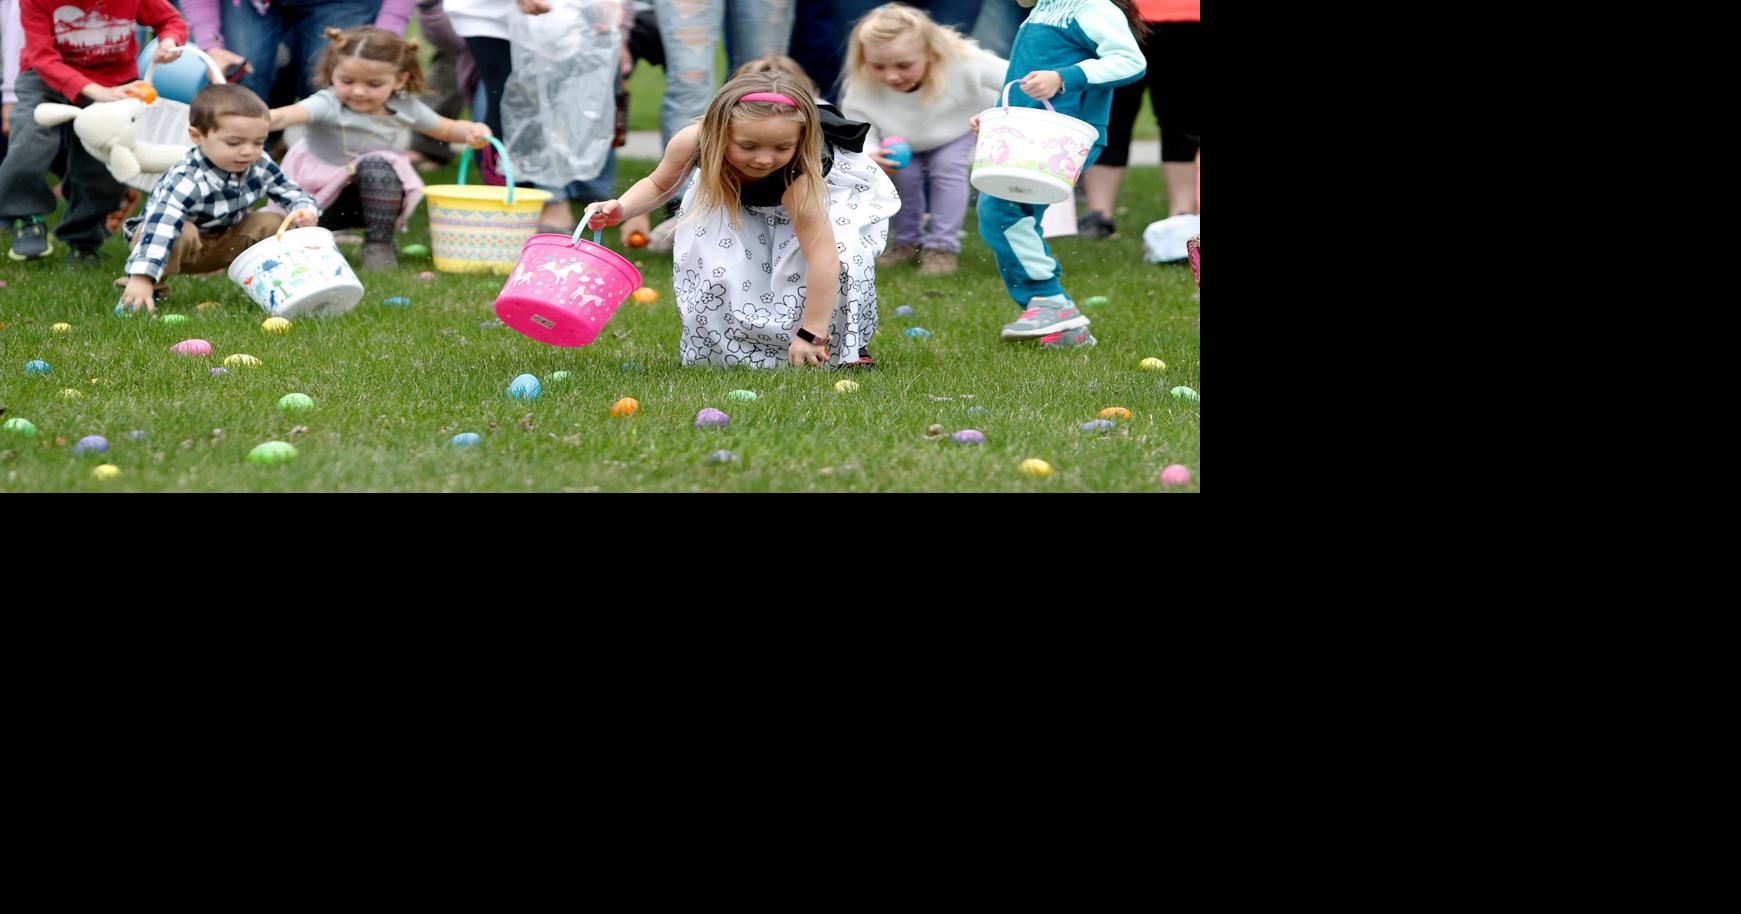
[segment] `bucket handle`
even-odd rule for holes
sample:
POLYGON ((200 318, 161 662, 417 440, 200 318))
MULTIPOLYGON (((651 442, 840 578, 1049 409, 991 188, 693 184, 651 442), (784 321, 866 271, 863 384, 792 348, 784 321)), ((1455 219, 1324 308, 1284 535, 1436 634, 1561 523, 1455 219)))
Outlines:
POLYGON ((301 207, 286 214, 284 219, 277 230, 275 236, 280 243, 283 244, 283 236, 285 232, 298 213, 303 212, 312 212, 305 207, 301 207))
MULTIPOLYGON (((603 205, 600 203, 593 203, 584 208, 580 221, 575 230, 571 239, 571 246, 578 246, 581 240, 581 236, 585 230, 596 207, 603 205)), ((594 231, 593 243, 602 245, 602 228, 594 231)))
MULTIPOLYGON (((485 137, 497 150, 503 165, 507 194, 507 204, 513 206, 516 188, 513 164, 503 143, 494 136, 485 137)), ((473 151, 469 144, 461 157, 456 184, 465 185, 470 161, 473 151)))
MULTIPOLYGON (((1002 90, 1002 103, 1001 107, 1007 110, 1011 107, 1009 103, 1010 93, 1011 87, 1018 85, 1020 80, 1007 83, 1002 90)), ((1043 99, 1039 99, 1046 109, 1055 113, 1055 110, 1048 100, 1043 99)))
MULTIPOLYGON (((222 84, 226 82, 221 69, 211 57, 196 46, 190 44, 182 46, 183 53, 192 55, 204 61, 213 84, 222 84)), ((151 83, 151 77, 157 66, 157 61, 153 58, 140 80, 151 83)))

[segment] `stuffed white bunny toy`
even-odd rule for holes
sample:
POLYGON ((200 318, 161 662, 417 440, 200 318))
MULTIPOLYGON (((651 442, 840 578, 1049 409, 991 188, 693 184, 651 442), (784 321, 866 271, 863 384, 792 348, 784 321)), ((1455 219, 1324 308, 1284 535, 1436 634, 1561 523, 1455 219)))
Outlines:
POLYGON ((109 171, 118 180, 126 182, 142 174, 155 175, 168 170, 186 154, 189 147, 135 142, 136 121, 143 111, 146 103, 138 98, 129 98, 119 101, 94 103, 84 107, 52 103, 39 104, 35 110, 36 121, 42 126, 53 126, 72 121, 74 132, 91 155, 108 165, 109 171))

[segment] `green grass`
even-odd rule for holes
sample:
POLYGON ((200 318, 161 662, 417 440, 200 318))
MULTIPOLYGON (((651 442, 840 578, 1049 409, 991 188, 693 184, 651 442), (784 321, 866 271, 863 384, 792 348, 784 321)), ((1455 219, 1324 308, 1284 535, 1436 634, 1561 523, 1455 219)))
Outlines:
MULTIPOLYGON (((1140 228, 1166 213, 1158 168, 1133 168, 1123 196, 1132 209, 1118 217, 1124 238, 1109 242, 1058 240, 1067 287, 1079 301, 1105 294, 1112 303, 1090 310, 1099 348, 1050 353, 997 339, 998 327, 1017 315, 977 234, 965 239, 961 273, 944 281, 922 281, 911 266, 879 272, 881 328, 871 346, 881 367, 869 373, 682 369, 668 256, 630 251, 661 299, 654 307, 626 302, 595 344, 574 350, 540 345, 506 328, 485 329, 502 277, 440 274, 433 282, 415 278, 430 261, 405 257, 398 271, 362 275, 369 291, 356 310, 340 319, 297 321, 288 337, 261 332, 264 314, 221 274, 171 278, 174 291, 160 311, 189 316, 182 326, 112 315, 124 247, 110 238, 101 271, 75 272, 59 259, 24 266, 0 258, 0 405, 40 429, 35 440, 0 432, 0 491, 1159 491, 1158 472, 1172 462, 1189 466, 1200 489, 1200 404, 1174 400, 1167 391, 1178 384, 1201 390, 1199 303, 1188 267, 1145 265, 1140 258, 1140 228), (559 369, 572 374, 533 403, 508 399, 503 390, 521 372, 545 378, 559 369), (291 440, 301 456, 287 465, 258 467, 245 461, 250 448, 269 440, 291 440), (1078 426, 1114 404, 1135 416, 1111 436, 1085 435, 1078 426), (924 437, 931 424, 983 430, 989 444, 968 448, 924 437), (207 371, 229 353, 251 353, 265 364, 214 378, 207 371), (281 395, 298 390, 317 401, 312 413, 287 418, 274 407, 281 395), (169 353, 170 345, 193 336, 212 342, 214 356, 193 360, 169 353), (709 405, 733 416, 728 430, 696 430, 692 418, 709 405), (110 439, 107 456, 73 456, 72 443, 94 433, 110 439), (1028 478, 1015 469, 1028 457, 1044 458, 1057 469, 1050 479, 1028 478), (608 407, 624 395, 641 401, 638 419, 611 419, 608 407), (468 430, 485 439, 469 451, 448 448, 447 439, 468 430), (705 456, 721 447, 738 452, 741 463, 709 467, 705 456), (90 472, 106 459, 123 469, 119 480, 97 481, 90 472), (728 403, 725 394, 741 387, 761 394, 755 403, 728 403), (832 385, 844 376, 862 384, 856 395, 837 394, 832 385), (52 363, 48 377, 23 374, 31 358, 52 363), (1167 361, 1164 373, 1137 370, 1147 355, 1167 361), (410 309, 383 306, 395 294, 413 298, 410 309), (921 342, 903 334, 922 325, 935 335, 921 342), (917 307, 916 318, 894 317, 901 303, 917 307), (220 310, 195 310, 204 299, 224 303, 220 310), (84 399, 63 400, 62 388, 80 389, 84 399), (52 333, 55 321, 73 324, 70 334, 52 333)), ((623 162, 621 187, 649 171, 653 162, 623 162)), ((400 243, 427 242, 427 222, 419 215, 400 243)))

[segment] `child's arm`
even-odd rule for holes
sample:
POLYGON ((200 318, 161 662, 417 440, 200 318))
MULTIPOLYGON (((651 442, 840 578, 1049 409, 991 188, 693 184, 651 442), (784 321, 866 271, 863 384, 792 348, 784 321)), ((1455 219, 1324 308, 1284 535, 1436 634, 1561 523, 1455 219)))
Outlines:
POLYGON ((17 0, 0 0, 0 66, 5 71, 0 82, 0 136, 10 136, 10 113, 17 101, 14 87, 19 69, 20 60, 25 43, 20 20, 17 0))
POLYGON ((479 149, 487 144, 484 139, 493 135, 487 124, 463 120, 455 120, 441 117, 434 126, 421 132, 434 139, 444 142, 462 142, 479 149))
POLYGON ((304 124, 310 121, 311 115, 308 109, 301 103, 298 103, 270 110, 270 129, 274 131, 281 130, 289 126, 304 124))
POLYGON ((131 253, 123 269, 129 276, 121 301, 130 311, 142 307, 151 312, 155 312, 153 289, 156 280, 162 276, 169 257, 181 233, 187 211, 198 204, 200 197, 199 186, 189 174, 165 174, 148 199, 131 253))
POLYGON ((188 26, 170 0, 140 0, 135 18, 138 23, 153 29, 158 40, 158 49, 153 59, 159 64, 173 62, 179 57, 188 37, 188 26))
MULTIPOLYGON (((819 188, 820 178, 806 175, 786 189, 781 202, 794 217, 794 225, 802 252, 808 264, 807 291, 803 318, 798 325, 819 339, 827 336, 837 301, 840 266, 837 247, 829 214, 819 188), (805 194, 814 195, 812 206, 804 207, 801 203, 805 194)), ((788 358, 792 365, 825 364, 829 357, 829 346, 808 343, 795 336, 789 347, 788 358)))
POLYGON ((1043 100, 1064 91, 1078 91, 1091 84, 1101 88, 1114 88, 1139 80, 1146 73, 1146 60, 1132 33, 1124 12, 1111 3, 1085 3, 1075 15, 1075 21, 1096 45, 1096 56, 1060 70, 1034 71, 1024 77, 1021 88, 1032 97, 1043 100))
POLYGON ((637 182, 621 198, 598 204, 589 220, 589 226, 595 230, 618 224, 624 220, 648 213, 669 198, 680 188, 692 165, 699 142, 700 126, 690 125, 673 136, 660 163, 648 177, 637 182))
POLYGON ((391 32, 396 35, 403 36, 412 11, 413 0, 384 0, 373 25, 391 32))

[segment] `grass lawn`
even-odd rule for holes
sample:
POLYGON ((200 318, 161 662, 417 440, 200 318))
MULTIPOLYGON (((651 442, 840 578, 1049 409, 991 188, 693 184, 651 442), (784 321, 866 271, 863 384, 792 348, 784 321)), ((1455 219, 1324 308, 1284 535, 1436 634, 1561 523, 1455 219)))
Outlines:
MULTIPOLYGON (((361 275, 368 289, 361 305, 343 318, 298 320, 286 337, 262 332, 264 313, 222 274, 176 278, 159 314, 186 314, 186 324, 112 315, 125 248, 110 238, 101 269, 77 271, 57 256, 36 264, 0 263, 0 407, 37 427, 35 438, 0 431, 0 491, 1162 491, 1157 475, 1167 464, 1184 464, 1195 475, 1185 490, 1201 489, 1200 403, 1169 396, 1180 384, 1201 391, 1199 299, 1187 266, 1142 263, 1140 229, 1166 213, 1158 168, 1133 168, 1125 188, 1120 240, 1056 240, 1068 288, 1079 302, 1098 295, 1111 302, 1089 309, 1098 348, 1052 353, 998 339, 999 326, 1017 315, 969 218, 960 273, 943 280, 922 281, 912 266, 878 272, 882 327, 870 346, 881 367, 869 373, 680 368, 669 257, 630 250, 660 300, 652 306, 627 301, 594 345, 554 349, 491 323, 502 276, 442 274, 420 281, 429 259, 403 256, 399 270, 361 275), (274 467, 247 462, 249 450, 270 439, 292 442, 300 456, 274 467), (1078 428, 1108 405, 1126 407, 1134 416, 1106 435, 1078 428), (932 424, 984 432, 984 446, 962 446, 925 436, 932 424), (537 401, 510 400, 504 389, 522 372, 548 379, 537 401), (697 430, 692 421, 703 407, 721 408, 733 418, 726 430, 697 430), (252 354, 263 364, 214 377, 208 371, 234 352, 252 354), (313 397, 313 411, 285 416, 274 404, 291 391, 313 397), (211 357, 172 355, 170 346, 189 337, 211 341, 211 357), (109 439, 107 455, 74 455, 72 445, 87 434, 109 439), (620 396, 641 401, 638 418, 612 419, 608 410, 620 396), (1027 457, 1047 460, 1056 473, 1037 479, 1016 470, 1027 457), (99 481, 91 471, 104 461, 120 467, 120 477, 99 481), (462 431, 483 436, 472 449, 447 446, 462 431), (847 376, 862 385, 855 394, 838 394, 832 385, 847 376), (710 452, 736 451, 737 463, 708 464, 710 452), (1144 357, 1164 359, 1166 371, 1139 371, 1144 357), (756 391, 755 402, 727 401, 735 388, 756 391), (51 374, 26 374, 25 363, 48 361, 51 374), (411 307, 385 306, 391 295, 412 298, 411 307), (918 325, 932 331, 926 340, 904 335, 918 325), (912 318, 893 315, 904 303, 918 309, 912 318)), ((652 162, 628 161, 619 172, 621 189, 651 169, 652 162)), ((426 219, 420 213, 400 244, 428 243, 426 219)))

